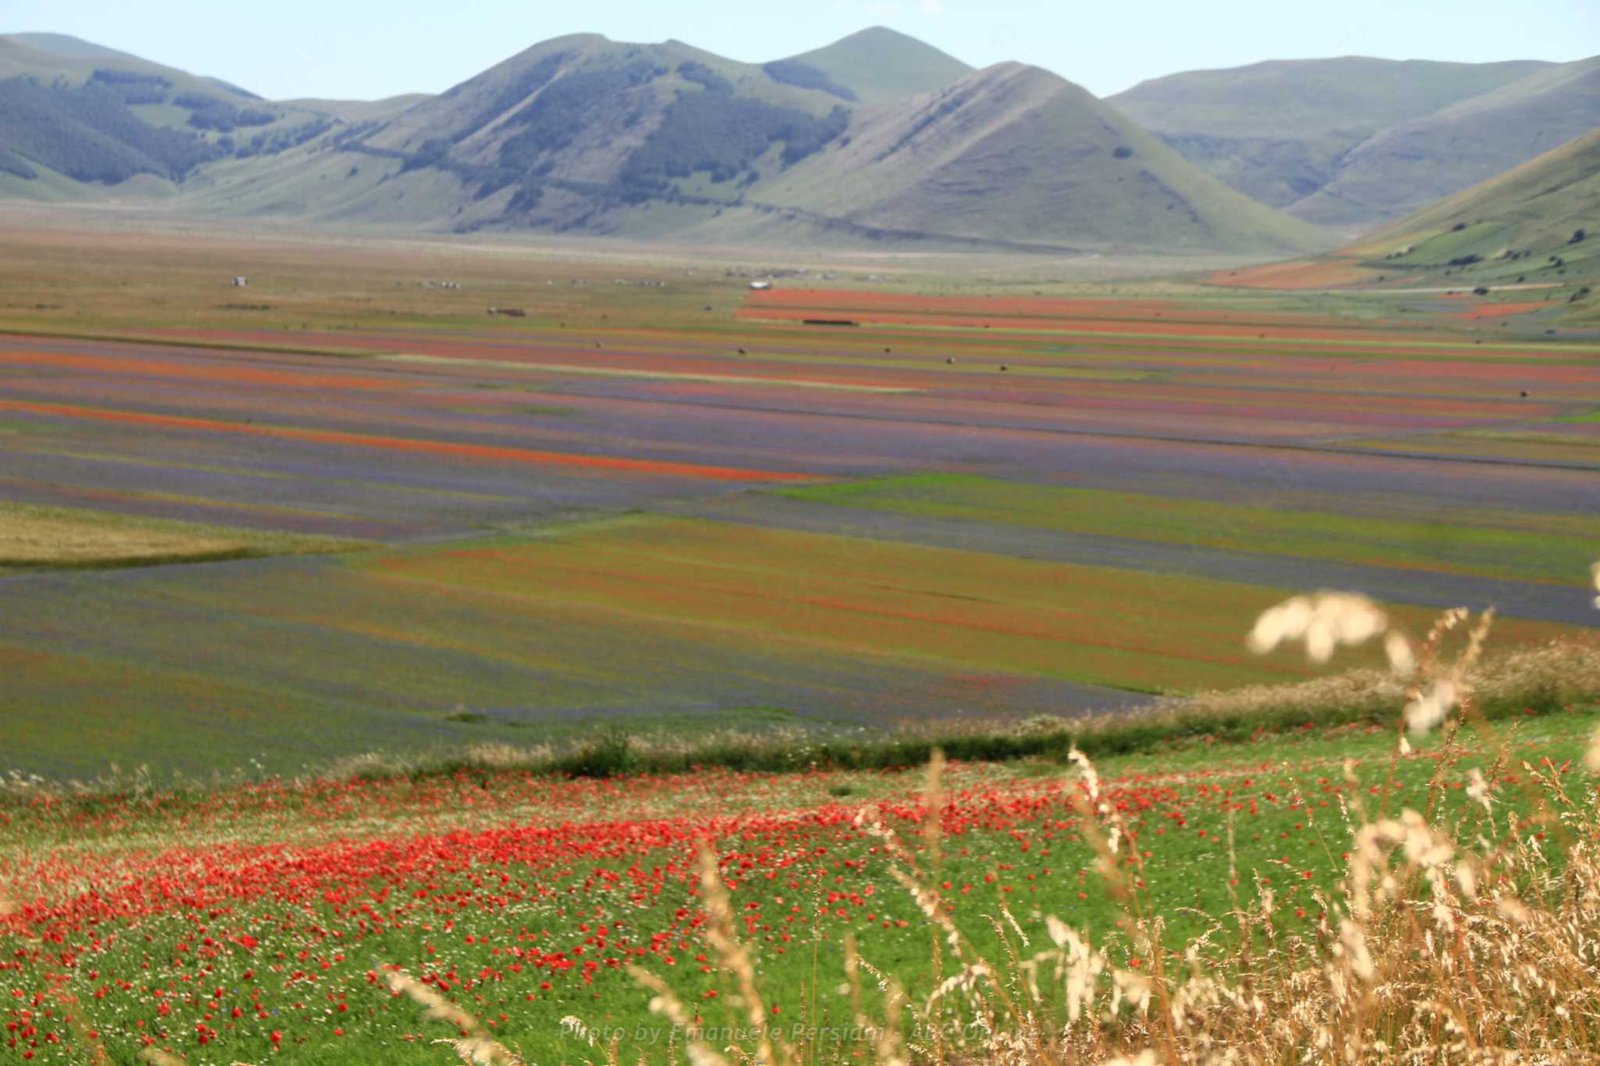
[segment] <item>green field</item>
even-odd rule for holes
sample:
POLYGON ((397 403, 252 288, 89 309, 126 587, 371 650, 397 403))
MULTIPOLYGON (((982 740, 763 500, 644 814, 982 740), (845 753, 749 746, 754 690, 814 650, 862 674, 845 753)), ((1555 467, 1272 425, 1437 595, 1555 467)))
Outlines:
MULTIPOLYGON (((1307 731, 1227 749, 1197 744, 1100 762, 1102 785, 1139 846, 1131 899, 1104 879, 1069 801, 1076 772, 1046 763, 954 766, 943 782, 950 798, 937 852, 915 814, 921 774, 735 775, 565 783, 489 771, 451 777, 312 784, 272 789, 67 799, 49 809, 12 804, 5 854, 23 879, 3 886, 82 961, 57 981, 83 1003, 76 1028, 43 1016, 21 1043, 52 1063, 99 1044, 122 1062, 144 1035, 190 1062, 267 1056, 284 1063, 441 1062, 428 1040, 453 1034, 380 983, 389 966, 401 967, 487 1023, 489 1034, 534 1062, 596 1055, 562 1018, 614 1035, 628 1060, 675 1061, 670 1026, 645 1010, 649 996, 614 960, 629 959, 665 980, 710 1026, 737 1025, 729 976, 685 916, 704 904, 692 886, 694 836, 710 833, 775 1030, 822 1060, 852 1053, 840 936, 852 931, 862 957, 920 999, 959 965, 925 926, 873 837, 850 828, 853 812, 877 804, 926 883, 943 886, 970 960, 1038 950, 1047 915, 1061 918, 1103 947, 1115 966, 1138 968, 1199 938, 1206 958, 1238 951, 1240 930, 1219 920, 1235 907, 1266 908, 1248 933, 1264 953, 1277 938, 1315 938, 1344 877, 1354 819, 1422 809, 1459 839, 1504 833, 1511 817, 1538 817, 1559 792, 1588 787, 1571 769, 1597 719, 1576 711, 1482 733, 1469 728, 1458 747, 1418 741, 1420 754, 1397 760, 1389 729, 1307 731), (113 874, 139 890, 86 926, 75 894, 113 874), (1160 947, 1139 947, 1126 937, 1128 914, 1164 915, 1160 947), (1495 783, 1490 816, 1461 787, 1481 770, 1495 783), (163 901, 172 874, 204 885, 163 901), (256 877, 280 886, 259 900, 256 877), (988 921, 1005 910, 1016 926, 988 921)), ((54 954, 11 934, 20 966, 10 980, 26 992, 53 972, 54 954)))
MULTIPOLYGON (((1315 509, 1286 489, 1280 501, 1247 504, 1089 489, 1026 485, 958 475, 935 474, 781 490, 791 498, 920 516, 1001 522, 1033 528, 1305 558, 1569 584, 1588 562, 1600 540, 1600 519, 1561 515, 1534 515, 1486 510, 1467 515, 1399 517, 1315 509)), ((1408 506, 1404 500, 1384 504, 1389 515, 1408 506)), ((1316 500, 1326 508, 1333 500, 1316 500)))
POLYGON ((478 745, 577 744, 601 722, 639 734, 698 736, 777 725, 816 737, 1126 709, 1152 697, 1307 677, 1294 657, 1252 658, 1239 642, 1258 610, 1306 586, 1363 588, 1417 630, 1442 606, 1501 604, 1504 647, 1593 638, 1581 585, 1594 552, 1593 344, 1551 339, 1516 315, 1486 339, 1453 296, 1350 292, 1336 296, 1095 279, 1135 265, 819 255, 769 293, 751 293, 746 279, 776 272, 742 252, 315 237, 53 229, 45 218, 1 232, 0 430, 12 461, 0 483, 0 560, 11 608, 0 620, 11 729, 0 769, 85 780, 146 766, 156 778, 300 772, 368 754, 437 761, 478 745), (813 315, 860 323, 819 332, 813 315))

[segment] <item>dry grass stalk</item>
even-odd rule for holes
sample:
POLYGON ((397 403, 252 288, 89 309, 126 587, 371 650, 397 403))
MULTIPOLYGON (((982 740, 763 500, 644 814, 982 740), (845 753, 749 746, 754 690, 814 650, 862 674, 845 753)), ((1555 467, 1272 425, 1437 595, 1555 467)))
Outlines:
MULTIPOLYGON (((1592 799, 1569 796, 1560 774, 1522 765, 1543 791, 1534 816, 1496 815, 1495 789, 1512 757, 1503 745, 1492 768, 1461 774, 1475 821, 1468 833, 1452 833, 1423 811, 1369 816, 1356 789, 1346 810, 1352 832, 1346 876, 1334 897, 1318 896, 1326 915, 1311 936, 1283 936, 1272 891, 1258 884, 1256 906, 1236 902, 1237 944, 1225 950, 1204 936, 1175 954, 1162 948, 1160 919, 1147 914, 1139 889, 1139 851, 1120 847, 1127 834, 1086 756, 1071 754, 1084 780, 1078 810, 1110 895, 1122 904, 1125 945, 1151 964, 1145 973, 1119 969, 1105 950, 1055 916, 1044 919, 1049 947, 1027 955, 1028 936, 1008 913, 990 920, 1007 952, 998 966, 973 952, 914 853, 876 819, 864 815, 864 827, 883 842, 894 872, 961 969, 938 979, 913 1006, 921 1024, 936 1039, 915 1049, 932 1060, 1032 1065, 1099 1061, 1109 1066, 1317 1063, 1600 1063, 1600 813, 1592 799), (958 1013, 978 1038, 953 1048, 938 1036, 958 1013), (1564 856, 1547 853, 1539 828, 1556 829, 1569 844, 1564 856)), ((1438 797, 1465 752, 1455 733, 1483 690, 1600 692, 1600 655, 1558 645, 1519 653, 1486 670, 1481 657, 1493 614, 1481 614, 1452 658, 1443 654, 1445 638, 1472 622, 1466 611, 1449 611, 1420 643, 1391 628, 1386 614, 1360 596, 1321 594, 1287 602, 1251 634, 1254 647, 1301 639, 1314 659, 1382 634, 1393 673, 1383 691, 1410 727, 1447 729, 1429 795, 1438 797)), ((898 996, 889 995, 881 1023, 868 1018, 859 975, 869 973, 888 992, 892 982, 859 955, 853 940, 846 944, 846 987, 857 1024, 880 1037, 874 1062, 900 1064, 898 996)), ((941 802, 936 770, 928 791, 929 822, 936 821, 941 802)), ((1585 755, 1589 769, 1600 775, 1599 730, 1585 755)), ((925 854, 937 856, 937 828, 925 827, 925 854)), ((671 992, 658 978, 640 975, 666 1001, 671 992)))
POLYGON ((469 1066, 523 1066, 522 1058, 495 1040, 484 1025, 478 1019, 431 987, 396 968, 387 974, 387 985, 395 996, 404 996, 423 1008, 423 1016, 428 1020, 441 1022, 454 1026, 460 1033, 459 1037, 436 1040, 435 1043, 451 1047, 461 1061, 469 1066))
POLYGON ((629 971, 636 981, 654 993, 649 1005, 651 1011, 664 1017, 685 1036, 685 1049, 692 1066, 730 1066, 728 1059, 704 1040, 702 1028, 668 984, 658 976, 639 967, 630 967, 629 971))
POLYGON ((138 1060, 151 1066, 188 1066, 186 1060, 181 1057, 154 1047, 147 1047, 140 1052, 138 1060))
POLYGON ((759 982, 748 950, 737 935, 733 906, 726 886, 721 878, 716 856, 709 847, 702 846, 699 859, 700 884, 708 919, 706 937, 726 972, 734 976, 738 993, 734 1003, 745 1011, 747 1021, 756 1037, 758 1063, 793 1066, 801 1060, 795 1049, 769 1026, 767 1009, 760 993, 759 982))

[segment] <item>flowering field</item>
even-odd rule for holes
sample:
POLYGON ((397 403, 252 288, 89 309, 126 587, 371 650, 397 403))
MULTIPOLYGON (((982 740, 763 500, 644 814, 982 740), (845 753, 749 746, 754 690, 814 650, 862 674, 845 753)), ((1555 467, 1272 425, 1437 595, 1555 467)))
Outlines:
MULTIPOLYGON (((890 868, 909 864, 944 889, 954 920, 985 952, 1001 951, 993 916, 1011 938, 1042 936, 1042 915, 1056 915, 1104 940, 1123 966, 1150 965, 1148 956, 1116 939, 1118 913, 1081 831, 1081 778, 1061 767, 957 765, 945 775, 935 845, 919 773, 773 776, 714 771, 684 777, 564 781, 485 771, 433 778, 262 785, 213 793, 12 800, 4 807, 7 916, 0 921, 3 1046, 25 1062, 131 1061, 142 1046, 165 1048, 191 1062, 447 1062, 430 1040, 456 1035, 389 990, 387 976, 399 968, 469 1011, 531 1063, 603 1059, 561 1020, 575 1015, 595 1034, 621 1035, 625 1059, 668 1057, 672 1027, 645 1011, 648 996, 624 970, 633 965, 664 977, 709 1026, 742 1024, 726 1006, 730 975, 709 956, 694 858, 703 841, 714 850, 776 1025, 831 1059, 849 1053, 852 1014, 840 993, 843 935, 854 933, 863 960, 925 994, 937 980, 927 923, 890 868)), ((1434 759, 1427 751, 1392 764, 1393 733, 1381 731, 1294 736, 1232 752, 1189 749, 1101 766, 1105 798, 1128 819, 1123 857, 1144 906, 1167 916, 1173 946, 1210 928, 1236 903, 1270 890, 1282 934, 1313 936, 1348 853, 1351 812, 1425 805, 1434 759)), ((1529 720, 1516 743, 1533 765, 1502 764, 1494 783, 1512 808, 1532 801, 1522 790, 1541 774, 1589 788, 1571 762, 1594 720, 1585 714, 1529 720)), ((1478 809, 1460 791, 1482 756, 1451 770, 1440 817, 1478 809)))
MULTIPOLYGON (((65 238, 0 233, 27 258, 0 257, 11 305, 0 320, 0 486, 14 514, 62 516, 101 530, 236 534, 255 559, 212 539, 190 564, 1 575, 0 670, 6 685, 0 797, 0 1059, 31 1062, 342 1063, 447 1063, 465 1010, 530 1063, 682 1059, 684 1031, 651 1009, 643 979, 665 981, 693 1020, 737 1043, 751 1029, 700 864, 710 853, 763 993, 763 1021, 814 1061, 872 1060, 849 974, 900 983, 918 1005, 969 980, 928 918, 944 915, 986 959, 1011 960, 1081 929, 1129 990, 1199 937, 1223 956, 1258 933, 1281 958, 1345 947, 1330 903, 1354 876, 1352 837, 1409 808, 1456 832, 1562 857, 1592 823, 1550 816, 1593 792, 1578 758, 1598 711, 1538 694, 1541 715, 1398 755, 1392 728, 1230 724, 1235 744, 1145 739, 1145 754, 1104 760, 1093 817, 1083 771, 1045 762, 952 764, 935 791, 908 770, 564 778, 525 767, 604 722, 661 742, 779 725, 799 765, 823 743, 1133 705, 1157 694, 1301 679, 1313 670, 1294 653, 1251 654, 1242 639, 1261 610, 1298 587, 1365 588, 1395 603, 1387 619, 1420 634, 1440 606, 1496 604, 1495 648, 1594 647, 1596 616, 1582 581, 1600 531, 1600 378, 1592 339, 1548 339, 1527 303, 1430 296, 1405 307, 1235 291, 1072 295, 784 287, 751 295, 740 274, 490 254, 346 249, 111 239, 88 267, 65 238), (258 257, 247 304, 214 290, 243 254, 258 257), (375 750, 473 768, 400 775, 375 750), (465 290, 424 280, 459 270, 465 290)), ((976 1039, 965 1008, 905 1023, 913 1042, 976 1039)))
MULTIPOLYGON (((639 732, 678 733, 770 725, 883 733, 917 722, 1007 718, 1133 695, 1304 679, 1310 668, 1294 656, 1253 657, 1238 636, 1283 592, 1263 583, 1267 556, 1251 560, 1255 582, 1138 570, 1114 556, 1088 566, 1059 551, 1060 545, 952 540, 950 547, 897 539, 880 525, 873 537, 781 528, 741 520, 632 516, 549 528, 534 536, 497 537, 317 559, 269 560, 220 572, 197 568, 54 575, 13 590, 13 627, 32 631, 5 652, 10 741, 6 755, 14 764, 61 777, 93 778, 111 761, 199 775, 250 767, 288 774, 373 750, 412 753, 484 743, 535 744, 606 721, 639 732), (172 646, 176 631, 204 631, 204 644, 172 646), (173 745, 183 734, 208 736, 206 745, 173 745)), ((1507 649, 1578 633, 1594 612, 1573 585, 1501 584, 1540 594, 1496 629, 1507 649), (1574 622, 1541 620, 1538 611, 1567 599, 1574 622)), ((1437 587, 1400 586, 1440 597, 1462 595, 1460 577, 1443 574, 1437 587)), ((1285 586, 1313 563, 1295 558, 1277 570, 1285 586)), ((1432 611, 1402 607, 1396 613, 1420 630, 1432 611)), ((1129 541, 1140 557, 1159 560, 1158 548, 1129 541)))
MULTIPOLYGON (((1140 494, 1103 489, 1031 485, 959 475, 922 475, 788 488, 782 493, 789 498, 932 519, 992 522, 1063 533, 1123 538, 1151 545, 1166 544, 1291 557, 1304 575, 1306 564, 1322 561, 1447 574, 1459 597, 1466 576, 1570 585, 1583 572, 1600 539, 1600 516, 1494 511, 1487 501, 1470 526, 1451 521, 1448 512, 1432 511, 1424 501, 1395 496, 1363 499, 1356 493, 1333 494, 1283 488, 1273 508, 1205 497, 1203 489, 1192 496, 1140 494)), ((1389 595, 1405 598, 1405 589, 1390 586, 1389 595)))
POLYGON ((305 773, 376 748, 422 757, 483 743, 559 743, 599 719, 672 735, 775 724, 812 732, 1126 708, 1154 694, 1304 677, 1303 663, 1249 658, 1236 637, 1263 606, 1302 586, 1369 589, 1413 619, 1458 601, 1501 608, 1501 647, 1595 628, 1576 583, 1600 528, 1600 378, 1592 339, 1545 335, 1540 312, 1495 296, 1335 297, 1205 285, 983 286, 937 274, 748 289, 746 266, 616 260, 527 250, 55 232, 0 228, 1 495, 14 504, 71 509, 86 522, 184 521, 212 532, 202 547, 123 559, 198 563, 96 572, 41 568, 7 576, 0 640, 9 726, 0 767, 78 780, 145 767, 161 782, 175 774, 305 773), (320 547, 366 547, 337 555, 225 560, 320 547))

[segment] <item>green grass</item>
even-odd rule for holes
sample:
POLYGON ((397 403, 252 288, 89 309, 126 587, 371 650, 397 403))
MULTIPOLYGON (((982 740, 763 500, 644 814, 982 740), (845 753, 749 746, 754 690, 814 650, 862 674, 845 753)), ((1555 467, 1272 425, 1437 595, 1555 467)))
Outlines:
MULTIPOLYGON (((1058 680, 1144 691, 1192 691, 1304 678, 1311 671, 1293 656, 1252 657, 1240 637, 1285 591, 1267 587, 709 521, 637 516, 449 544, 230 568, 174 568, 130 589, 89 572, 15 587, 11 603, 31 620, 25 634, 0 643, 10 729, 0 765, 89 780, 117 764, 202 776, 259 761, 281 774, 376 750, 420 761, 477 744, 565 744, 598 718, 643 733, 715 734, 773 723, 776 712, 758 705, 783 701, 781 725, 823 735, 845 724, 892 736, 910 715, 996 714, 983 686, 1042 686, 1058 680), (899 696, 882 715, 850 693, 864 684, 929 694, 925 707, 899 696), (205 632, 206 641, 172 647, 177 633, 205 632)), ((1496 631, 1507 647, 1535 644, 1562 634, 1561 627, 1507 620, 1496 631)), ((1034 740, 961 748, 961 756, 988 758, 1037 752, 1034 740)), ((768 765, 736 743, 720 759, 732 765, 768 765)), ((1400 606, 1394 616, 1420 632, 1433 613, 1400 606)), ((927 739, 879 759, 914 762, 928 751, 927 739)), ((842 753, 862 739, 848 732, 832 738, 842 753)), ((995 706, 1025 714, 1029 704, 1010 698, 995 706)))
POLYGON ((1586 570, 1600 538, 1600 519, 1487 511, 1441 519, 1392 519, 1264 504, 1255 505, 1081 488, 1045 487, 963 475, 928 474, 776 490, 786 497, 849 507, 928 517, 958 519, 1256 553, 1569 584, 1586 570))
MULTIPOLYGON (((1439 741, 1419 742, 1419 755, 1396 760, 1392 729, 1310 729, 1229 748, 1196 743, 1147 754, 1100 758, 1097 768, 1139 835, 1141 907, 1166 917, 1163 945, 1172 950, 1201 934, 1227 945, 1235 934, 1227 913, 1272 891, 1279 935, 1315 936, 1324 896, 1336 893, 1350 848, 1351 808, 1377 815, 1413 807, 1470 836, 1484 823, 1460 787, 1472 767, 1488 770, 1507 740, 1515 757, 1504 773, 1496 817, 1539 809, 1544 792, 1531 778, 1537 767, 1559 768, 1580 755, 1597 718, 1593 713, 1566 713, 1463 735, 1464 753, 1441 769, 1439 741)), ((347 949, 338 936, 310 944, 312 959, 338 955, 306 995, 289 973, 305 962, 273 962, 274 930, 289 920, 280 903, 247 903, 214 918, 218 933, 253 928, 266 944, 262 952, 195 951, 196 922, 183 914, 142 919, 136 936, 107 936, 91 962, 98 972, 140 974, 152 988, 195 980, 220 989, 221 1016, 251 988, 260 988, 275 1012, 264 1025, 245 1020, 246 1031, 279 1030, 286 1040, 271 1060, 284 1063, 439 1063, 438 1050, 415 1038, 451 1035, 368 981, 364 972, 386 963, 473 975, 484 965, 504 973, 494 981, 452 989, 450 997, 494 1023, 496 1036, 534 1061, 572 1061, 591 1053, 559 1024, 566 1015, 626 1035, 628 1062, 636 1039, 650 1062, 666 1060, 644 992, 621 971, 601 969, 590 984, 567 980, 541 990, 537 973, 514 975, 489 947, 529 942, 562 946, 561 932, 589 915, 611 915, 609 894, 524 904, 512 912, 466 904, 498 866, 488 857, 474 869, 431 879, 424 893, 451 903, 435 924, 366 933, 347 949), (331 1014, 332 1002, 348 1003, 348 1013, 331 1014)), ((719 849, 758 860, 752 874, 732 863, 725 875, 742 877, 733 904, 763 902, 761 915, 747 932, 766 1000, 781 1007, 780 1022, 827 1028, 848 1022, 837 988, 844 969, 837 934, 851 928, 869 962, 924 994, 937 981, 928 932, 870 836, 818 837, 828 857, 812 865, 778 863, 744 839, 718 840, 719 849), (836 890, 868 894, 867 907, 848 907, 850 918, 795 925, 792 940, 779 935, 790 903, 811 914, 836 890)), ((935 862, 912 835, 905 838, 932 881, 948 884, 956 919, 980 954, 998 959, 1006 949, 988 917, 1007 907, 1027 934, 1039 937, 1044 914, 1067 920, 1121 960, 1132 956, 1118 930, 1124 910, 1095 873, 1093 852, 1069 826, 1045 818, 1017 837, 1009 828, 974 824, 943 840, 943 858, 935 862)), ((253 818, 293 826, 280 799, 239 821, 208 822, 185 805, 152 798, 141 807, 82 798, 62 804, 54 816, 92 828, 116 814, 109 847, 130 847, 171 834, 200 849, 208 838, 250 839, 253 818)), ((798 806, 915 793, 916 775, 829 775, 792 780, 786 801, 798 806)), ((691 937, 672 966, 648 963, 716 1026, 722 1013, 704 993, 722 987, 723 975, 697 961, 706 949, 691 937)), ((379 838, 411 823, 413 801, 397 789, 389 800, 345 812, 360 823, 322 825, 322 835, 355 832, 379 838)), ((622 928, 649 930, 677 908, 699 906, 683 882, 669 880, 661 892, 627 908, 622 928)), ((114 994, 104 1006, 84 996, 85 1017, 120 1012, 97 1023, 119 1047, 131 1018, 154 1018, 158 1000, 114 994)), ((585 862, 589 885, 680 858, 675 848, 585 862)), ((954 778, 953 787, 1049 779, 1071 772, 1035 762, 1008 771, 974 766, 954 778)), ((523 788, 519 774, 491 775, 458 784, 462 797, 523 788)), ((565 815, 599 821, 637 816, 625 799, 565 815)), ((224 1054, 247 1059, 270 1054, 263 1035, 222 1044, 224 1054)), ((743 809, 752 798, 734 783, 719 809, 743 809)), ((177 993, 175 1018, 204 1009, 177 993)), ((339 929, 350 920, 329 907, 322 928, 339 929)), ((174 1042, 189 1055, 201 1052, 181 1029, 174 1042)), ((28 847, 49 850, 51 835, 32 834, 28 847)), ((826 1060, 842 1050, 825 1042, 815 1050, 826 1060)))
POLYGON ((373 562, 364 568, 374 581, 525 613, 572 612, 670 625, 711 645, 790 647, 916 663, 942 670, 989 671, 1158 691, 1205 687, 1304 675, 1290 663, 1261 663, 1219 632, 1246 631, 1256 612, 1279 597, 1275 590, 1180 576, 1041 562, 979 552, 687 519, 636 517, 557 529, 543 538, 480 542, 469 548, 427 549, 373 562), (1127 604, 1160 602, 1164 610, 1129 610, 1127 604))

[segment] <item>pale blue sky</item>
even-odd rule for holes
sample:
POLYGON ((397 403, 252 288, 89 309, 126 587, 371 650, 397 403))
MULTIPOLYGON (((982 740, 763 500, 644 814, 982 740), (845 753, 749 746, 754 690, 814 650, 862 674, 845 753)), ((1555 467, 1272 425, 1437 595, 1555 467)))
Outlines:
POLYGON ((921 38, 977 67, 1012 59, 1043 66, 1106 96, 1147 78, 1183 70, 1234 66, 1262 60, 1351 54, 1480 62, 1510 59, 1573 60, 1600 52, 1600 0, 1339 0, 1299 4, 1289 0, 634 0, 433 0, 274 0, 262 4, 227 0, 0 0, 0 32, 49 31, 71 34, 200 74, 219 76, 272 99, 308 96, 369 99, 411 91, 438 92, 541 40, 572 32, 599 32, 618 40, 657 41, 673 37, 736 59, 761 62, 808 50, 875 23, 921 38))

